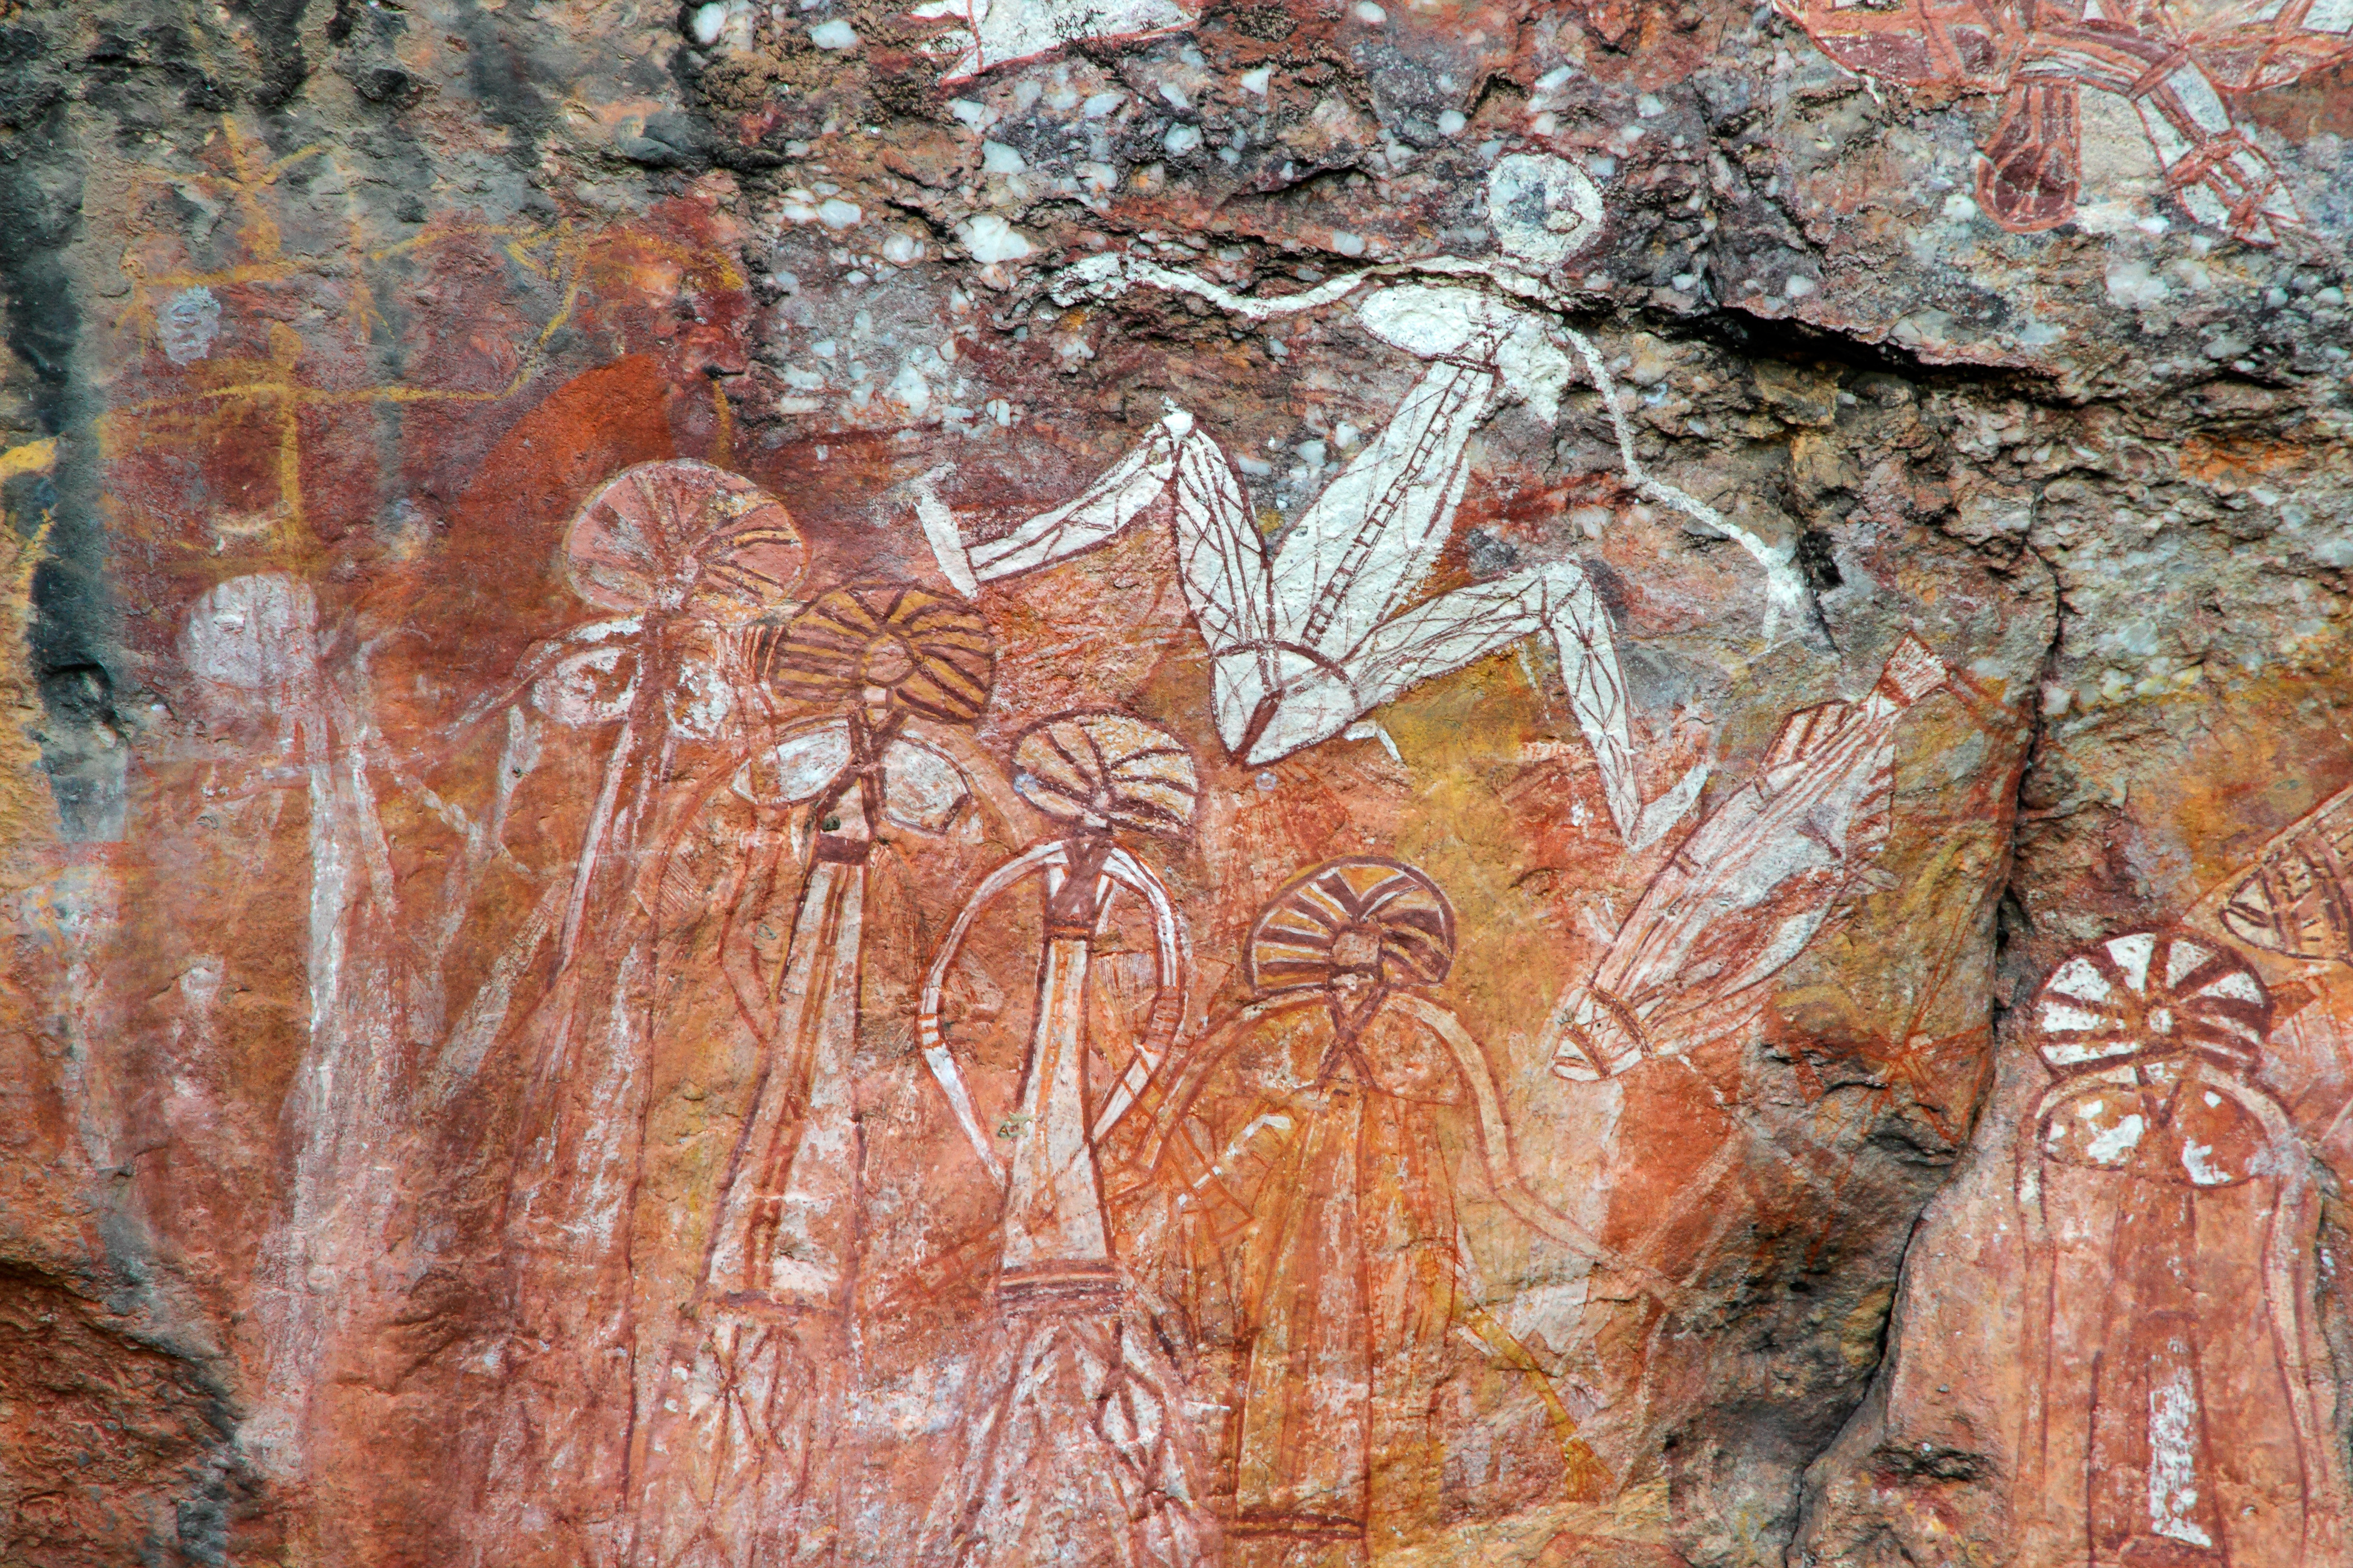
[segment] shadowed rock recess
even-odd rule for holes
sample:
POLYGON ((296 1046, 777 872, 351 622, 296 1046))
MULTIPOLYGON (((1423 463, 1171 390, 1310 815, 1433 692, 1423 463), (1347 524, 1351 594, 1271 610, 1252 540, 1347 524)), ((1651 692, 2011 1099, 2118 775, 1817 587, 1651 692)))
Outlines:
POLYGON ((2353 1563, 2353 5, 1461 0, 0 0, 0 1562, 46 1568, 2284 1568, 2353 1563))

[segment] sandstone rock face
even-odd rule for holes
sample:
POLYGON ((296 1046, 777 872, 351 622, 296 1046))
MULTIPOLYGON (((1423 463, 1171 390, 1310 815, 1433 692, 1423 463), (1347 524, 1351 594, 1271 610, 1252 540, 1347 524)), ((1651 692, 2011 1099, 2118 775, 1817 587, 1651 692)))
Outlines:
POLYGON ((0 5, 0 496, 7 513, 7 985, 0 991, 0 1561, 507 1568, 1902 1564, 2299 1566, 2348 1562, 2347 1240, 2335 1199, 2353 1152, 2353 437, 2346 259, 2353 238, 2353 8, 1813 5, 799 0, 0 5))

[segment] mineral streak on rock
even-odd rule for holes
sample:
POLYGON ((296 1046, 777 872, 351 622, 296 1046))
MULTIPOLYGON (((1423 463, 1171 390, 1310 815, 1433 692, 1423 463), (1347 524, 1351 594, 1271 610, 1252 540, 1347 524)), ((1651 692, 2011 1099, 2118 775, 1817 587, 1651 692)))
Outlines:
POLYGON ((729 0, 668 7, 464 0, 0 1, 1 752, 0 1562, 533 1568, 1920 1564, 2291 1568, 2348 1562, 2346 1233, 2330 1205, 2353 1161, 2352 10, 2147 8, 1453 0, 729 0))

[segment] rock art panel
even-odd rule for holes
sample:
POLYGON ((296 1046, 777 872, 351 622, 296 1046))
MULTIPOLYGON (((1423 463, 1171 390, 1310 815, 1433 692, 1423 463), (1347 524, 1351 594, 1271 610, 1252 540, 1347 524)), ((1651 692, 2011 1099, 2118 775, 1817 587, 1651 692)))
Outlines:
POLYGON ((1975 1563, 2327 1563, 2345 1557, 2346 1259, 2330 1200, 2353 1158, 2346 670, 2348 18, 2327 0, 2247 13, 1894 7, 1022 0, 181 8, 0 6, 1 732, 0 1561, 621 1568, 1975 1563))

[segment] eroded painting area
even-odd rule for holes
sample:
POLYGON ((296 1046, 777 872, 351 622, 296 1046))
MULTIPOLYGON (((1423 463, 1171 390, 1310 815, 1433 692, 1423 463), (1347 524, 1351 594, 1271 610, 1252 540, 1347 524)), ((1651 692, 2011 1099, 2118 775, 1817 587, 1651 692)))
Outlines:
POLYGON ((203 17, 118 5, 0 12, 0 254, 14 355, 0 388, 16 669, 0 1259, 0 1557, 33 1563, 452 1564, 464 1568, 1325 1568, 1915 1563, 2288 1568, 2348 1553, 2338 1178, 2353 1089, 2353 755, 2345 742, 2348 14, 2325 3, 2215 16, 1841 7, 945 4, 234 7, 203 17))

